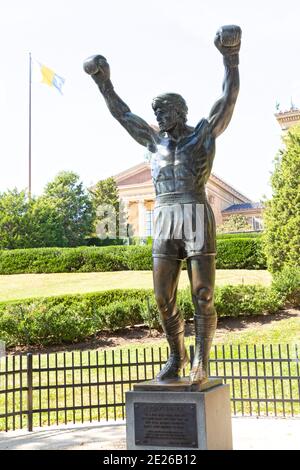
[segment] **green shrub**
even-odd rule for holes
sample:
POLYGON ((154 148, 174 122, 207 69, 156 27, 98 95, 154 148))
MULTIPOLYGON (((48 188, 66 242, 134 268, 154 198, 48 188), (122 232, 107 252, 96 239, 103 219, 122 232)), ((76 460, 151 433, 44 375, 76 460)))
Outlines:
MULTIPOLYGON (((0 250, 0 274, 41 273, 84 272, 98 272, 132 270, 152 270, 152 254, 150 245, 143 246, 118 246, 96 247, 58 248, 48 248, 5 250, 0 250)), ((260 237, 252 238, 233 238, 217 240, 217 269, 265 269, 266 263, 265 257, 262 251, 260 237)))
POLYGON ((260 238, 256 237, 252 238, 237 238, 221 239, 217 240, 217 252, 216 263, 217 269, 266 269, 266 260, 262 248, 262 244, 260 238))
POLYGON ((98 272, 119 271, 128 270, 127 265, 123 250, 127 249, 124 247, 120 247, 116 246, 114 247, 88 248, 84 250, 84 256, 82 264, 78 271, 83 272, 98 272))
MULTIPOLYGON (((20 301, 0 304, 0 339, 6 342, 7 346, 24 345, 44 345, 70 343, 81 341, 104 330, 111 331, 144 322, 153 328, 159 327, 159 313, 155 303, 153 291, 149 289, 135 289, 131 290, 115 290, 89 294, 67 295, 47 298, 31 299, 20 301)), ((282 299, 274 289, 258 286, 239 285, 241 286, 232 286, 216 287, 215 302, 218 315, 223 316, 253 315, 267 312, 272 313, 282 307, 282 299)), ((178 306, 184 318, 189 319, 193 318, 194 310, 189 289, 183 289, 178 292, 178 306)))
POLYGON ((117 301, 110 304, 106 306, 101 307, 96 314, 94 318, 94 327, 95 331, 107 330, 112 331, 134 325, 141 322, 141 307, 142 303, 138 301, 130 300, 125 301, 117 301))
POLYGON ((147 245, 152 246, 153 241, 153 237, 152 236, 142 237, 134 236, 129 238, 129 245, 142 246, 147 245))
POLYGON ((115 238, 117 239, 112 238, 108 238, 102 239, 98 237, 90 237, 85 239, 85 245, 88 246, 95 246, 99 247, 106 246, 121 246, 125 245, 127 240, 123 238, 115 238))
POLYGON ((128 250, 124 253, 127 260, 127 269, 132 270, 152 270, 152 250, 151 246, 133 246, 128 248, 128 250))
POLYGON ((270 288, 257 285, 244 285, 232 286, 228 285, 228 286, 217 287, 215 293, 215 305, 218 316, 221 317, 245 315, 253 315, 267 313, 274 313, 282 307, 282 302, 278 295, 270 288))
POLYGON ((237 232, 235 233, 217 233, 217 237, 216 235, 217 240, 224 239, 228 239, 247 238, 261 238, 262 236, 262 232, 237 232))
POLYGON ((25 344, 29 345, 38 344, 48 345, 53 344, 59 344, 82 340, 92 334, 92 325, 88 317, 82 315, 82 305, 71 305, 67 308, 63 305, 55 305, 48 306, 46 302, 37 302, 25 304, 10 305, 0 313, 0 337, 9 345, 21 345, 25 344))
POLYGON ((194 309, 191 297, 190 288, 187 287, 187 288, 179 290, 178 292, 177 299, 177 303, 178 307, 184 318, 184 319, 188 320, 194 317, 194 309))
POLYGON ((159 312, 154 298, 149 296, 143 304, 143 306, 141 310, 141 315, 144 323, 149 327, 151 333, 152 328, 153 329, 162 330, 159 312))
MULTIPOLYGON (((39 273, 86 272, 93 272, 118 271, 128 269, 125 251, 127 254, 132 247, 122 247, 117 246, 113 247, 89 247, 67 248, 44 248, 21 250, 0 251, 0 274, 39 273)), ((149 256, 151 260, 151 250, 149 250, 149 256)))
MULTIPOLYGON (((275 313, 282 305, 281 300, 277 294, 273 292, 270 288, 257 285, 234 285, 236 286, 226 285, 228 286, 216 287, 215 290, 215 297, 214 302, 217 313, 219 317, 233 317, 243 315, 253 315, 267 313, 275 313)), ((178 292, 178 306, 184 317, 187 320, 192 318, 194 314, 194 308, 192 302, 189 287, 178 292)))
POLYGON ((293 307, 300 307, 300 267, 293 267, 285 266, 281 272, 277 273, 274 277, 272 284, 272 288, 280 297, 282 301, 288 304, 293 307))

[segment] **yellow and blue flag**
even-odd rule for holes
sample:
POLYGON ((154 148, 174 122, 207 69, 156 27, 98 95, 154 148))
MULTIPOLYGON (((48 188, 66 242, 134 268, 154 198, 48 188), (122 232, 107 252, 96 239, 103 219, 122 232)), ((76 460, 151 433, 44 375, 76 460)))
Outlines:
POLYGON ((51 69, 35 60, 32 60, 32 79, 35 81, 46 84, 51 87, 55 87, 62 95, 62 89, 65 82, 65 79, 57 74, 51 69))

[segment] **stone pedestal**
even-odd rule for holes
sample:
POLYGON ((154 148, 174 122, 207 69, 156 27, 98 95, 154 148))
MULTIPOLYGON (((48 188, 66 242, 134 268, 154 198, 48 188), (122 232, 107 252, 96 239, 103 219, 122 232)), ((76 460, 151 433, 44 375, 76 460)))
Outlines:
POLYGON ((229 385, 216 384, 201 391, 181 391, 177 384, 177 391, 164 390, 150 390, 151 383, 145 383, 146 390, 141 389, 143 384, 137 384, 137 390, 126 392, 126 414, 127 450, 134 450, 142 449, 153 450, 232 450, 232 445, 231 413, 230 402, 229 385))

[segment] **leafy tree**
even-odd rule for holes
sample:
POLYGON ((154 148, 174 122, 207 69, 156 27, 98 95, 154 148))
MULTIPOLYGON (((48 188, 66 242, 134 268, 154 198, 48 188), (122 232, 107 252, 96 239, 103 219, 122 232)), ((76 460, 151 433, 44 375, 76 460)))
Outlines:
POLYGON ((93 198, 93 203, 97 206, 101 204, 109 204, 113 206, 117 211, 119 202, 119 197, 117 185, 115 180, 112 176, 104 180, 100 180, 92 190, 93 198))
POLYGON ((57 224, 56 210, 48 205, 41 203, 44 198, 33 198, 29 199, 25 191, 19 192, 15 189, 0 195, 0 249, 31 248, 40 247, 55 246, 57 239, 57 229, 55 229, 57 224))
POLYGON ((31 228, 30 245, 31 248, 43 247, 66 246, 60 243, 63 238, 63 229, 56 205, 50 200, 43 196, 36 199, 30 210, 30 224, 31 228))
POLYGON ((236 214, 232 214, 234 215, 229 216, 227 220, 224 221, 224 223, 217 227, 217 232, 220 233, 235 232, 244 231, 248 231, 252 230, 252 227, 244 216, 236 214))
POLYGON ((106 236, 112 238, 127 236, 127 219, 122 202, 119 197, 118 188, 115 180, 112 176, 106 179, 99 181, 93 190, 92 189, 94 207, 97 215, 96 220, 96 228, 95 226, 96 233, 102 237, 106 236))
POLYGON ((6 249, 25 248, 30 246, 30 208, 34 202, 29 200, 25 191, 18 192, 16 188, 0 194, 0 249, 6 249))
POLYGON ((50 216, 51 218, 51 233, 45 236, 49 237, 48 245, 65 246, 77 246, 83 244, 86 237, 90 235, 93 229, 95 214, 90 196, 84 188, 82 182, 79 181, 79 176, 72 172, 60 172, 52 182, 48 183, 43 194, 39 199, 36 209, 36 214, 39 220, 44 221, 50 216))
POLYGON ((296 126, 291 128, 284 138, 285 148, 280 151, 275 160, 275 168, 271 178, 272 190, 272 199, 267 201, 264 213, 265 234, 264 237, 266 255, 269 269, 274 272, 282 269, 284 265, 296 266, 300 266, 300 126, 296 126))
POLYGON ((76 246, 84 244, 85 238, 90 235, 93 229, 95 214, 90 194, 85 191, 77 175, 71 172, 62 172, 51 182, 47 185, 43 195, 37 198, 29 199, 25 191, 18 192, 16 189, 0 194, 0 249, 28 248, 58 246, 76 246))

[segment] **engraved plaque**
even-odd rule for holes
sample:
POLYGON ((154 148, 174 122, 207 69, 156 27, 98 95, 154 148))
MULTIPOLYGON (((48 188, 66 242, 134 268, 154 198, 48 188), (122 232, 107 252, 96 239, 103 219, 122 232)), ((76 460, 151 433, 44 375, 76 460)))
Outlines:
POLYGON ((196 404, 180 404, 134 403, 134 410, 135 440, 135 445, 148 446, 194 448, 198 447, 197 429, 196 404))

